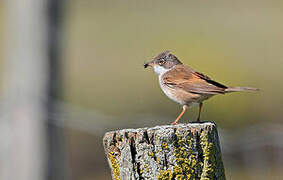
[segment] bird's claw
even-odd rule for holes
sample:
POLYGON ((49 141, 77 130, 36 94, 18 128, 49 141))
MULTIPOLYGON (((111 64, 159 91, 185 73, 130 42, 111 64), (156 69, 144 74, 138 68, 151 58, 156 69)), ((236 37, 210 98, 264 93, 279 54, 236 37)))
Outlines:
POLYGON ((171 125, 177 125, 179 123, 176 122, 172 122, 171 125))

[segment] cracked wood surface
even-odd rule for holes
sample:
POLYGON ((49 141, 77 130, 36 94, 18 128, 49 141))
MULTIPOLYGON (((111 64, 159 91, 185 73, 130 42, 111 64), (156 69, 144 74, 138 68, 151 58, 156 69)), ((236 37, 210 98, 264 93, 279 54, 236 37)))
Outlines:
POLYGON ((221 157, 217 128, 215 124, 211 122, 207 122, 203 123, 195 123, 159 126, 148 128, 130 129, 126 129, 109 132, 106 133, 103 139, 104 148, 112 174, 112 179, 117 180, 150 179, 160 179, 164 180, 175 179, 193 179, 206 180, 210 179, 217 180, 224 180, 225 178, 224 169, 221 157))

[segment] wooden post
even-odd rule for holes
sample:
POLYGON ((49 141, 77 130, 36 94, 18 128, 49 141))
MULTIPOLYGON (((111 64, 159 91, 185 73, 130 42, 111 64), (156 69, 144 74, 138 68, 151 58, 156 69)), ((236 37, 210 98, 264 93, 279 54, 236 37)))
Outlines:
POLYGON ((177 179, 194 179, 207 180, 211 179, 216 180, 225 180, 224 168, 222 161, 216 124, 209 122, 203 123, 195 123, 174 125, 158 126, 150 128, 130 129, 119 130, 106 133, 103 140, 105 151, 112 173, 112 178, 115 180, 146 179, 158 179, 162 180, 177 179))

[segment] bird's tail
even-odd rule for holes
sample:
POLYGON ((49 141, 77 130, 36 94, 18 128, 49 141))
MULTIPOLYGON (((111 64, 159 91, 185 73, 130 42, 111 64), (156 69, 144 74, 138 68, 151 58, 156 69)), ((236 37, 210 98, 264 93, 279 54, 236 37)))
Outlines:
POLYGON ((247 91, 259 91, 259 89, 258 88, 248 87, 227 87, 229 88, 225 89, 225 92, 229 93, 227 92, 232 92, 247 91))

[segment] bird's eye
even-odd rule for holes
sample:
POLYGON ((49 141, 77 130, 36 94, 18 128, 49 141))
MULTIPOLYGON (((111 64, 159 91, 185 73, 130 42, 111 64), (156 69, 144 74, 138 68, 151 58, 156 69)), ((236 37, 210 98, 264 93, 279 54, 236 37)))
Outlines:
POLYGON ((164 59, 160 59, 158 63, 160 64, 158 65, 162 65, 166 62, 165 61, 164 59))

